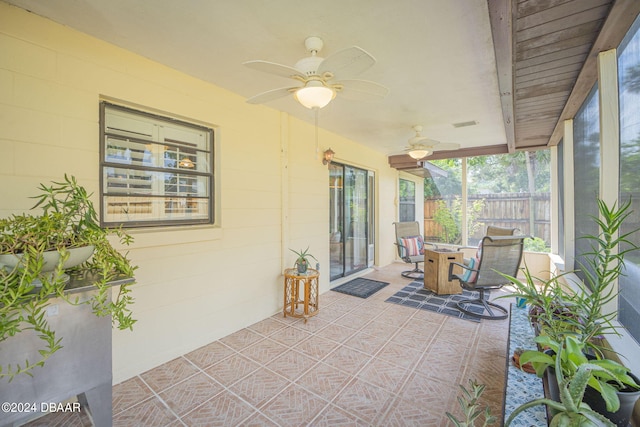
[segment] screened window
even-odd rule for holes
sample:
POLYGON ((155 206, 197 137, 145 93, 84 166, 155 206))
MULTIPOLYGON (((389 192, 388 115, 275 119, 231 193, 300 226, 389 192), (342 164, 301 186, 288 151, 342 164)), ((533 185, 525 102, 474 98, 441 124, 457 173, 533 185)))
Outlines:
POLYGON ((590 242, 582 237, 588 235, 598 235, 598 224, 592 219, 598 217, 598 210, 597 201, 599 194, 600 155, 600 137, 598 91, 596 86, 590 93, 574 119, 574 145, 573 149, 574 161, 574 182, 575 230, 575 267, 578 275, 583 281, 586 276, 580 271, 587 265, 584 253, 591 251, 590 242))
MULTIPOLYGON (((619 233, 626 234, 640 227, 640 175, 638 171, 640 167, 640 21, 636 21, 619 48, 618 68, 619 78, 620 132, 620 184, 619 199, 621 203, 631 200, 632 204, 632 213, 624 222, 619 233)), ((637 341, 640 342, 640 253, 635 251, 625 255, 625 266, 624 275, 619 278, 619 320, 637 341)), ((635 233, 630 236, 630 241, 636 245, 640 244, 640 233, 635 233)))
POLYGON ((125 227, 213 223, 213 200, 212 196, 213 180, 213 129, 108 103, 104 101, 101 105, 101 223, 107 226, 121 224, 125 227))
POLYGON ((558 219, 558 236, 559 236, 557 248, 558 248, 558 253, 563 259, 565 256, 565 242, 564 238, 565 232, 565 225, 564 210, 565 212, 564 201, 565 192, 564 183, 564 140, 561 140, 557 146, 557 174, 558 184, 557 205, 559 210, 558 219))
POLYGON ((399 221, 404 222, 415 221, 416 204, 415 195, 415 182, 403 179, 399 179, 399 221))

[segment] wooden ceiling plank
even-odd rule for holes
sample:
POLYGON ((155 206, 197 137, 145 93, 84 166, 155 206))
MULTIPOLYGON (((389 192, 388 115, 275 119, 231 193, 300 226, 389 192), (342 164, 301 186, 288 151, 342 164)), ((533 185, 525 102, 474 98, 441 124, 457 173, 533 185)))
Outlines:
POLYGON ((573 56, 565 59, 552 61, 524 68, 516 69, 515 78, 530 78, 533 76, 556 73, 573 72, 578 73, 581 68, 584 56, 573 56))
POLYGON ((533 116, 540 114, 548 114, 546 113, 552 114, 557 118, 558 114, 560 114, 563 108, 563 104, 556 104, 555 106, 547 107, 542 107, 526 109, 522 108, 521 110, 520 108, 516 110, 516 116, 519 120, 523 117, 533 116))
POLYGON ((536 74, 532 74, 525 76, 521 77, 517 77, 515 81, 515 85, 517 88, 525 86, 524 87, 546 82, 549 79, 560 79, 560 80, 569 78, 575 80, 575 79, 579 73, 581 67, 572 67, 575 69, 557 70, 551 70, 543 72, 536 74))
POLYGON ((552 34, 574 29, 585 28, 592 27, 594 23, 599 23, 599 27, 606 16, 610 6, 606 5, 561 18, 525 29, 518 29, 516 33, 516 42, 522 42, 528 40, 533 39, 552 34))
POLYGON ((562 100, 563 96, 566 99, 570 93, 563 94, 559 92, 555 94, 546 94, 538 97, 534 96, 526 98, 519 100, 518 105, 522 104, 525 105, 538 105, 542 104, 543 105, 547 102, 556 102, 562 100))
POLYGON ((523 98, 527 98, 533 96, 540 96, 559 92, 566 91, 570 92, 572 88, 574 81, 572 80, 566 80, 562 81, 555 81, 548 84, 534 86, 521 89, 517 88, 515 96, 516 101, 523 98))
POLYGON ((558 41, 555 43, 550 43, 533 48, 529 47, 516 46, 516 61, 519 62, 528 59, 560 51, 577 46, 590 46, 592 40, 593 34, 583 34, 582 36, 558 41))
POLYGON ((521 33, 516 33, 516 46, 520 49, 530 49, 557 43, 557 42, 569 39, 576 38, 586 35, 590 36, 588 44, 592 44, 591 40, 596 36, 604 21, 604 18, 598 20, 592 21, 578 25, 569 25, 555 31, 551 31, 540 33, 534 37, 524 38, 520 37, 521 33))
POLYGON ((539 111, 543 111, 552 110, 560 111, 564 108, 564 104, 569 94, 557 100, 550 100, 549 102, 542 104, 532 104, 524 102, 516 108, 516 113, 517 115, 529 113, 534 113, 539 111))
POLYGON ((573 118, 596 81, 597 77, 597 56, 599 52, 609 50, 618 46, 640 12, 640 0, 616 0, 592 48, 578 77, 563 111, 556 124, 548 143, 550 145, 557 145, 562 138, 565 120, 573 118))
POLYGON ((562 19, 570 19, 574 22, 578 22, 582 19, 592 20, 592 16, 598 16, 597 20, 609 11, 611 0, 574 0, 568 2, 545 8, 533 13, 525 15, 519 13, 516 27, 518 31, 538 26, 548 25, 562 19), (604 13, 598 9, 605 7, 604 13))
POLYGON ((516 69, 525 68, 559 60, 566 58, 575 58, 581 62, 584 60, 590 49, 589 45, 584 44, 566 49, 553 52, 528 59, 519 61, 516 64, 516 69))
POLYGON ((519 140, 533 137, 537 138, 541 138, 546 137, 548 141, 548 134, 552 131, 553 127, 553 122, 539 122, 537 123, 531 123, 530 126, 519 129, 517 134, 519 140))
POLYGON ((552 8, 572 1, 574 0, 519 0, 517 7, 517 16, 526 16, 534 14, 544 10, 552 8))
POLYGON ((544 109, 541 107, 537 109, 518 109, 516 112, 516 116, 518 121, 526 117, 532 117, 544 114, 548 114, 552 115, 556 118, 562 111, 563 105, 555 105, 557 106, 544 109))
POLYGON ((518 126, 524 126, 530 123, 548 123, 550 133, 553 129, 554 124, 555 125, 554 121, 560 111, 552 111, 550 112, 544 112, 535 114, 521 115, 517 115, 518 126))

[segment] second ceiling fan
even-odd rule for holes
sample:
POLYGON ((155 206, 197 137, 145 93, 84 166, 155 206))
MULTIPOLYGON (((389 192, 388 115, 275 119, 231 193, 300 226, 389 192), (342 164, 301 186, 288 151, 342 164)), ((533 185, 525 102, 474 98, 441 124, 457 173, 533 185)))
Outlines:
POLYGON ((305 46, 310 55, 298 61, 293 67, 267 61, 259 60, 244 62, 244 65, 256 70, 296 80, 297 85, 275 89, 255 95, 247 100, 248 103, 261 104, 292 94, 302 105, 308 108, 322 108, 334 99, 337 93, 348 99, 359 100, 370 100, 384 98, 389 91, 386 87, 377 83, 353 78, 374 65, 376 61, 374 57, 359 47, 355 46, 344 49, 324 58, 317 55, 324 45, 320 37, 308 37, 305 41, 305 46))
POLYGON ((422 126, 416 125, 412 127, 416 134, 416 135, 408 140, 409 146, 405 148, 405 152, 414 159, 420 160, 430 155, 435 151, 454 150, 458 149, 460 145, 456 143, 442 143, 421 135, 422 130, 422 126))

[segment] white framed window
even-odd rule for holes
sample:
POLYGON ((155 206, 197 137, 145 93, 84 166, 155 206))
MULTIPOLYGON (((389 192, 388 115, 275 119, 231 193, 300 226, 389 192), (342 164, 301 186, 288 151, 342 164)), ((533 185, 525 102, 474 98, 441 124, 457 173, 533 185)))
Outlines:
POLYGON ((415 221, 416 206, 415 187, 415 182, 400 178, 399 181, 399 222, 406 222, 415 221))
POLYGON ((138 227, 201 224, 210 224, 214 222, 213 211, 213 154, 214 134, 213 129, 201 125, 137 110, 103 101, 100 105, 100 113, 101 225, 108 226, 138 227))
MULTIPOLYGON (((618 49, 618 79, 620 118, 619 185, 618 198, 619 204, 631 201, 630 215, 621 227, 620 234, 631 233, 640 226, 640 178, 638 171, 640 164, 640 25, 640 18, 636 20, 618 49)), ((636 342, 640 344, 640 285, 638 281, 640 277, 640 251, 633 251, 626 256, 624 274, 619 278, 618 301, 619 305, 618 320, 629 332, 636 342)), ((635 232, 627 239, 633 244, 640 245, 640 232, 635 232)))

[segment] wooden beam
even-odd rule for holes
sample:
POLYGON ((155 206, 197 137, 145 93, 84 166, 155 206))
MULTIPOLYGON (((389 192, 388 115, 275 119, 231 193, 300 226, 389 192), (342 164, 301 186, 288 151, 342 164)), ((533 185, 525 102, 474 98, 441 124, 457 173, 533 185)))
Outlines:
POLYGON ((616 0, 584 64, 561 115, 556 124, 547 145, 553 146, 557 145, 563 137, 564 121, 573 118, 597 80, 597 59, 599 52, 617 48, 636 18, 640 12, 640 0, 616 0))
POLYGON ((397 155, 389 156, 388 159, 389 165, 394 168, 408 173, 422 177, 447 176, 447 172, 440 168, 424 160, 417 160, 412 158, 407 154, 402 155, 397 155))
POLYGON ((457 158, 479 156, 499 154, 505 154, 510 152, 508 147, 505 143, 501 145, 496 145, 479 147, 465 148, 456 150, 442 151, 437 151, 424 159, 426 160, 437 160, 453 158, 457 158))
POLYGON ((513 25, 514 19, 513 0, 488 0, 488 5, 490 21, 494 46, 494 52, 498 77, 498 82, 502 109, 503 121, 505 128, 507 152, 515 152, 514 105, 514 67, 513 25))

